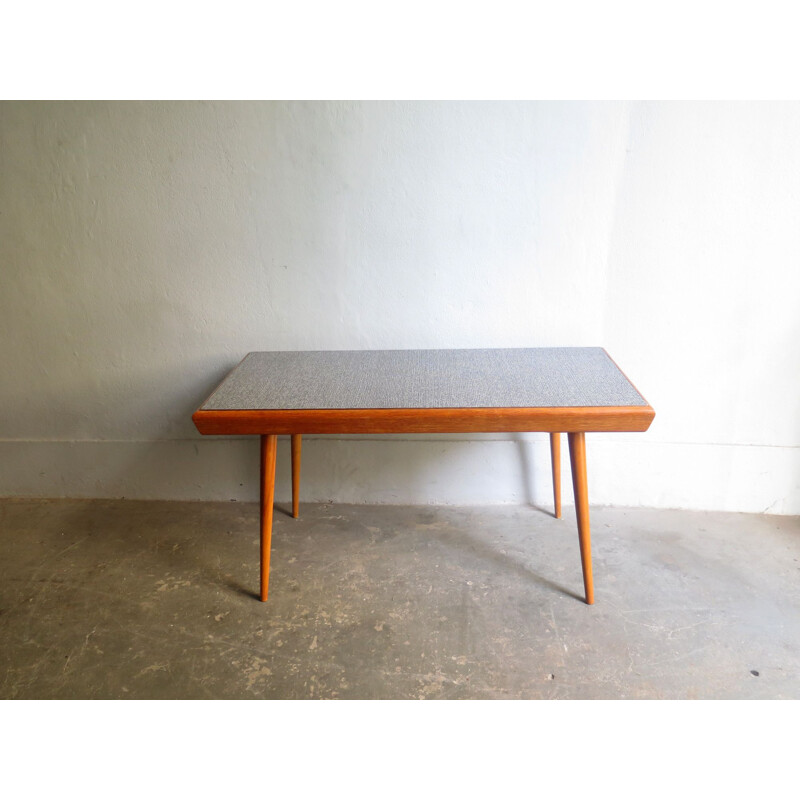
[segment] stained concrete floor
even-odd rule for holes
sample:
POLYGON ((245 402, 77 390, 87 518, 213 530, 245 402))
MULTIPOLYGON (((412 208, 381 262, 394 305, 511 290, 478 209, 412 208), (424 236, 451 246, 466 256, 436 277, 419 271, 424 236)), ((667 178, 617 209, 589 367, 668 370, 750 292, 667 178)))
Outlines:
POLYGON ((77 500, 0 500, 0 696, 4 698, 606 698, 800 698, 800 518, 736 514, 609 508, 592 508, 596 605, 583 604, 577 533, 572 508, 560 522, 544 510, 524 506, 475 508, 305 505, 297 522, 280 506, 275 513, 270 601, 258 602, 258 510, 255 504, 77 500))

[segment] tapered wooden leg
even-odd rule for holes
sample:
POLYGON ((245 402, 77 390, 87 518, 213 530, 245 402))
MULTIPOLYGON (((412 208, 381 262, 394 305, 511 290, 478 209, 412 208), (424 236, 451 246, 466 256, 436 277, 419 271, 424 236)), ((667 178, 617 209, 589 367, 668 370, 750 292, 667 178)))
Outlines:
POLYGON ((261 435, 261 502, 260 513, 261 535, 261 553, 260 598, 263 603, 268 597, 271 538, 272 527, 277 446, 277 435, 261 435))
POLYGON ((592 569, 587 474, 586 465, 585 434, 581 432, 569 432, 568 437, 574 494, 575 501, 586 603, 593 604, 594 600, 592 569))
POLYGON ((292 515, 296 520, 299 516, 299 500, 300 478, 301 460, 302 438, 302 434, 293 434, 291 437, 291 453, 292 475, 292 515))
POLYGON ((560 443, 561 445, 560 433, 556 432, 550 432, 551 461, 553 485, 555 517, 561 519, 561 452, 560 443))

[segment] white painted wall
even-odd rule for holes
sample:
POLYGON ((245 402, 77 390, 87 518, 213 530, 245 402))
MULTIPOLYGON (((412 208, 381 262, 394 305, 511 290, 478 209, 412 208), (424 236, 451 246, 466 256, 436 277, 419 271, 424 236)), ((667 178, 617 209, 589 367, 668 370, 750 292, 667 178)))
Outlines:
MULTIPOLYGON (((249 350, 604 345, 656 409, 656 420, 646 434, 598 434, 588 437, 591 503, 800 514, 800 103, 10 103, 0 111, 0 495, 257 499, 257 450, 254 441, 199 437, 189 417, 217 381, 249 350)), ((544 435, 525 436, 355 437, 305 439, 303 499, 349 502, 550 503, 549 453, 544 435)), ((278 498, 289 498, 288 447, 280 452, 278 498)))

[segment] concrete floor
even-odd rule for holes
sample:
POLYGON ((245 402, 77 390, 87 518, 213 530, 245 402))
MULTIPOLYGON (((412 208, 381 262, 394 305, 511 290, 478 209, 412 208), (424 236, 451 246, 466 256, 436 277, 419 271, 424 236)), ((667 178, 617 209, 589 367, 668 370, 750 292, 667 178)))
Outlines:
POLYGON ((255 504, 82 500, 1 500, 0 505, 0 698, 800 698, 800 518, 720 513, 592 508, 596 605, 584 605, 574 512, 567 507, 563 521, 531 506, 472 508, 302 505, 300 521, 291 520, 283 505, 276 509, 269 602, 258 603, 258 510, 255 504))

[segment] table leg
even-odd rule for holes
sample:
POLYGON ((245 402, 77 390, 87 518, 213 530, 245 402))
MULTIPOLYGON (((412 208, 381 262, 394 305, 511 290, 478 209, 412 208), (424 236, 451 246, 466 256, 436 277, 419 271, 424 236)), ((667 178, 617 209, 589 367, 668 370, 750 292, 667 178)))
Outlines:
POLYGON ((300 478, 302 439, 302 434, 291 434, 291 456, 292 478, 292 515, 296 520, 299 516, 299 500, 300 478))
POLYGON ((568 437, 574 494, 576 510, 585 594, 587 604, 593 604, 594 600, 592 570, 587 476, 586 463, 585 436, 584 432, 569 432, 568 437))
POLYGON ((261 497, 260 514, 261 536, 261 587, 260 598, 263 603, 268 599, 269 571, 273 510, 277 446, 277 434, 261 435, 261 457, 260 461, 261 473, 261 497))
POLYGON ((561 460, 560 455, 561 451, 560 444, 561 444, 560 433, 551 431, 550 436, 551 458, 554 500, 555 517, 560 519, 562 515, 561 510, 561 460))

